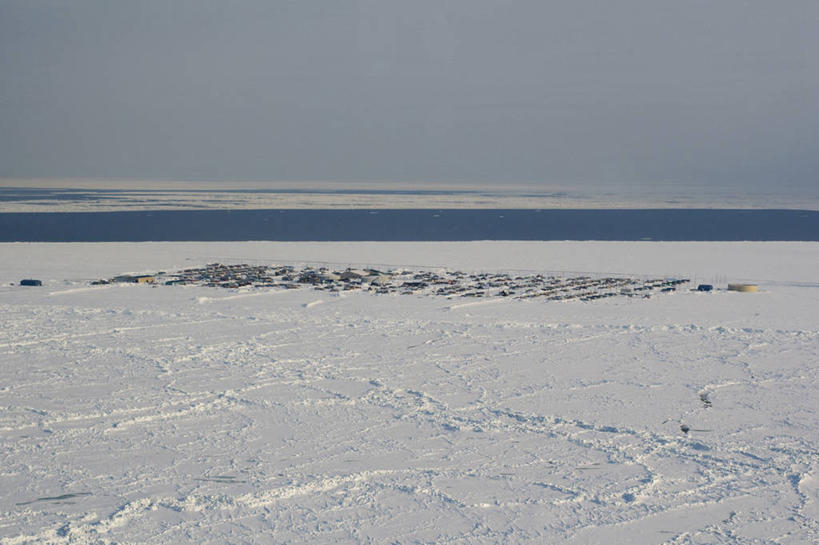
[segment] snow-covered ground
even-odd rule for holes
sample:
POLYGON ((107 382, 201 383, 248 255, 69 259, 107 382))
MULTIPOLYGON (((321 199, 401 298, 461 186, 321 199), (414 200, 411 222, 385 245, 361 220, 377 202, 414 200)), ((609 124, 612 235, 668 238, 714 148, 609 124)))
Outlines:
POLYGON ((819 244, 813 243, 259 243, 0 244, 0 543, 685 543, 816 543, 819 537, 819 244), (497 299, 482 301, 415 296, 285 290, 129 285, 89 286, 91 280, 117 274, 198 266, 210 262, 442 267, 472 271, 524 271, 666 275, 725 285, 728 281, 758 282, 759 294, 678 292, 645 299, 615 298, 587 303, 497 299), (15 284, 25 277, 41 278, 45 286, 26 289, 15 284))

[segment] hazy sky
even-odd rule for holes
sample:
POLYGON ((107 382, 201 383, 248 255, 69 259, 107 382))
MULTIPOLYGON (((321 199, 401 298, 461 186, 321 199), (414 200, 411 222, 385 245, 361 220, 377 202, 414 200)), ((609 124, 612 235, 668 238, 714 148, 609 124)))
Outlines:
POLYGON ((641 182, 705 183, 727 187, 791 186, 806 192, 819 192, 819 7, 817 0, 597 0, 258 0, 238 1, 218 0, 0 0, 0 177, 99 177, 213 180, 429 180, 502 183, 539 182, 546 184, 641 182))

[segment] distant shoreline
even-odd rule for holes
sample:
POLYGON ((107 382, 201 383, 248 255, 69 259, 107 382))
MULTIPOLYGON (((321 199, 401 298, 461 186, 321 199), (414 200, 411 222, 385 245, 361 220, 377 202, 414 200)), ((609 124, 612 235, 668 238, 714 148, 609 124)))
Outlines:
POLYGON ((726 194, 713 189, 682 186, 673 188, 629 186, 598 188, 554 186, 466 186, 420 184, 416 186, 376 184, 366 185, 277 185, 250 187, 223 187, 173 183, 163 187, 159 185, 118 184, 90 187, 82 185, 37 185, 0 180, 0 213, 39 212, 101 212, 179 210, 257 210, 290 209, 336 210, 357 209, 365 210, 396 209, 416 210, 473 209, 492 210, 581 209, 748 209, 819 210, 819 197, 760 190, 726 194))

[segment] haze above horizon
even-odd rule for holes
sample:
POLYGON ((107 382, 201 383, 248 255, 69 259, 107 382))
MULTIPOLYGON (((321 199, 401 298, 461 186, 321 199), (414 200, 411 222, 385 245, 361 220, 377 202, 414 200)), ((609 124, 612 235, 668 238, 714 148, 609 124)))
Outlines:
POLYGON ((673 193, 703 191, 724 195, 747 193, 815 197, 819 162, 819 47, 819 3, 803 0, 777 4, 762 1, 684 2, 625 0, 621 2, 469 0, 400 2, 379 0, 292 2, 143 1, 136 3, 77 0, 73 2, 7 0, 0 5, 0 179, 85 179, 116 186, 110 179, 209 181, 226 189, 265 181, 311 188, 317 181, 337 187, 416 187, 567 188, 598 195, 623 190, 673 193))

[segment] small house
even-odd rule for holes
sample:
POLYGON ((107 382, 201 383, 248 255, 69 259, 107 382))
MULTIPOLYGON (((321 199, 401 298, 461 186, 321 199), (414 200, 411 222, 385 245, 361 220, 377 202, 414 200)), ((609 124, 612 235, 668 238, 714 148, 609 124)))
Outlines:
POLYGON ((113 282, 130 283, 136 283, 140 284, 147 283, 155 283, 155 278, 151 275, 121 275, 113 278, 113 282))
POLYGON ((356 281, 361 279, 364 275, 363 273, 349 269, 348 269, 338 274, 339 279, 343 281, 356 281))

